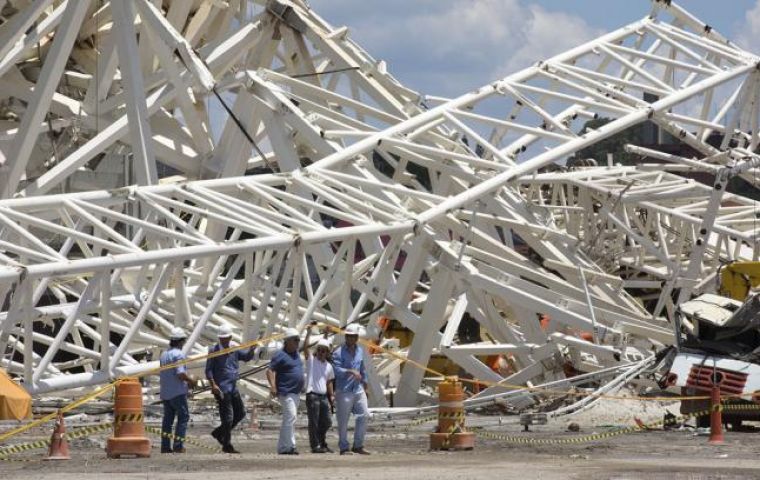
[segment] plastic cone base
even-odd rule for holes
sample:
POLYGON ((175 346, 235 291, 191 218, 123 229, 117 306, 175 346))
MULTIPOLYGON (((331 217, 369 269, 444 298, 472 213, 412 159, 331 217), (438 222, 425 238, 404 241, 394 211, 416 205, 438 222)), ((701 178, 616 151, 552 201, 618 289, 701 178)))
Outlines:
POLYGON ((444 433, 434 433, 430 434, 430 450, 470 450, 474 449, 475 443, 475 435, 471 432, 467 432, 463 433, 448 434, 444 433))
POLYGON ((106 449, 108 458, 121 458, 122 456, 143 458, 147 458, 151 456, 151 443, 150 439, 143 437, 113 437, 108 439, 106 449))

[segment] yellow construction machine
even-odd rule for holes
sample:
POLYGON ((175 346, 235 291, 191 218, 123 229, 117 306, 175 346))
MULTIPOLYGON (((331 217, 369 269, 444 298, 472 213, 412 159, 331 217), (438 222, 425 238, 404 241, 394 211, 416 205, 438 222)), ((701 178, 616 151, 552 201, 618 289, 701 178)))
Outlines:
POLYGON ((751 289, 760 286, 760 262, 735 262, 722 266, 719 271, 720 278, 719 289, 719 294, 740 301, 746 300, 749 295, 751 289))
MULTIPOLYGON (((706 293, 679 305, 676 312, 677 326, 687 319, 691 327, 684 337, 680 336, 676 346, 663 351, 663 371, 668 372, 662 377, 661 386, 680 388, 683 396, 707 396, 715 385, 719 386, 721 395, 734 396, 726 401, 737 409, 723 415, 723 421, 738 429, 745 420, 760 421, 760 412, 756 409, 760 400, 760 295, 752 290, 760 286, 760 262, 735 262, 721 267, 719 271, 718 295, 706 293), (740 406, 747 406, 747 410, 741 410, 740 406)), ((686 414, 709 409, 709 401, 689 399, 681 402, 681 413, 686 414)), ((705 427, 709 425, 709 417, 700 417, 697 422, 698 426, 705 427)))

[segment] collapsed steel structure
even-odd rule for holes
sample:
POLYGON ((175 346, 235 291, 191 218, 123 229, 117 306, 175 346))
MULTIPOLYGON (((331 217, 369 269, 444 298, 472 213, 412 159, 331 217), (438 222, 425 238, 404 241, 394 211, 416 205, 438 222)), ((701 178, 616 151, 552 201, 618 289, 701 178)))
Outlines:
MULTIPOLYGON (((711 288, 721 262, 758 259, 755 201, 725 191, 729 178, 740 177, 756 185, 760 58, 742 50, 674 3, 654 1, 648 17, 453 100, 421 95, 398 83, 379 62, 299 0, 102 1, 0 0, 0 101, 2 106, 0 232, 0 362, 32 392, 65 394, 151 368, 173 325, 191 331, 185 351, 202 354, 222 322, 237 326, 237 342, 268 337, 286 327, 304 328, 312 319, 339 327, 360 320, 371 338, 378 336, 377 316, 386 314, 415 333, 411 345, 398 353, 425 365, 433 354, 445 356, 474 378, 503 383, 479 394, 485 399, 522 385, 568 385, 566 365, 610 387, 639 374, 657 349, 672 342, 674 305, 711 288), (688 158, 630 144, 629 151, 663 163, 628 166, 562 167, 563 162, 576 152, 642 123, 652 122, 700 155, 688 158), (483 362, 484 355, 509 355, 512 370, 498 373, 483 362), (462 320, 480 325, 481 338, 464 342, 462 320), (705 175, 713 184, 704 185, 683 173, 705 175), (536 314, 550 315, 548 330, 540 327, 536 314), (610 122, 584 130, 587 121, 602 118, 610 122)), ((381 407, 392 389, 396 406, 415 406, 423 393, 424 372, 386 354, 369 358, 371 401, 381 407)), ((541 393, 528 390, 510 398, 515 406, 531 405, 541 393)), ((255 381, 243 386, 252 395, 266 394, 255 381)))

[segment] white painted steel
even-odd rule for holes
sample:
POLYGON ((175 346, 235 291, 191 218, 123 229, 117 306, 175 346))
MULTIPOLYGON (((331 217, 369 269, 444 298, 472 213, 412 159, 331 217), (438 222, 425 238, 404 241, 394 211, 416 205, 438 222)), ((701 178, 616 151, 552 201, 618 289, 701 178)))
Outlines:
MULTIPOLYGON (((711 290, 721 262, 758 259, 757 206, 751 198, 723 191, 729 178, 739 177, 758 185, 758 57, 737 47, 675 4, 655 1, 650 16, 452 100, 420 95, 402 85, 340 28, 333 28, 303 2, 284 0, 90 2, 36 1, 17 11, 7 4, 0 11, 0 100, 6 120, 0 123, 0 175, 3 179, 0 216, 0 362, 33 393, 66 392, 150 369, 174 325, 189 331, 188 353, 202 353, 221 323, 234 324, 236 342, 266 337, 290 327, 302 329, 313 319, 339 327, 359 321, 376 337, 378 316, 390 316, 415 334, 411 345, 398 353, 423 364, 435 357, 449 360, 460 374, 502 383, 482 393, 487 400, 526 384, 564 385, 571 368, 600 382, 620 364, 648 365, 650 352, 672 342, 673 299, 711 290), (647 122, 672 135, 693 154, 663 154, 646 145, 631 145, 628 151, 669 164, 573 168, 564 162, 577 152, 647 122), (500 371, 491 370, 485 359, 502 354, 500 371), (708 174, 707 185, 679 174, 708 174), (546 331, 537 322, 540 313, 552 317, 546 331), (584 130, 587 121, 603 118, 610 122, 584 130)), ((413 406, 430 394, 422 371, 383 354, 371 356, 371 402, 384 406, 394 391, 394 406, 413 406)), ((522 390, 508 399, 518 409, 540 401, 544 394, 522 390)), ((616 389, 637 366, 600 388, 616 389)), ((246 390, 258 396, 263 391, 252 383, 246 390)))

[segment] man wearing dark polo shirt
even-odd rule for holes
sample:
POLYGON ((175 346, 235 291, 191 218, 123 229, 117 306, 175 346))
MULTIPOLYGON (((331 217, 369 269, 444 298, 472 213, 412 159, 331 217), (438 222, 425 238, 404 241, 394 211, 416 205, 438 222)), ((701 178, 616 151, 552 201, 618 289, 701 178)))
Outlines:
POLYGON ((283 415, 277 449, 278 454, 297 455, 295 440, 295 425, 297 410, 304 384, 304 374, 303 363, 298 351, 299 341, 299 331, 289 327, 285 332, 285 336, 283 348, 275 353, 271 360, 267 375, 270 387, 271 396, 278 398, 281 405, 283 415))
MULTIPOLYGON (((247 350, 235 350, 216 357, 207 359, 205 372, 211 386, 213 394, 217 402, 221 421, 221 425, 212 431, 211 435, 222 445, 222 450, 227 453, 239 453, 231 443, 231 433, 234 428, 245 416, 244 405, 237 387, 237 382, 239 374, 239 361, 251 361, 256 354, 252 347, 247 350)), ((209 348, 209 353, 214 353, 231 347, 232 329, 226 324, 220 327, 218 331, 219 343, 209 348)))

